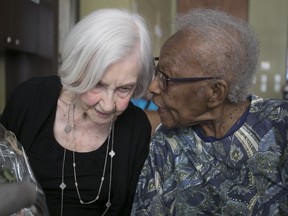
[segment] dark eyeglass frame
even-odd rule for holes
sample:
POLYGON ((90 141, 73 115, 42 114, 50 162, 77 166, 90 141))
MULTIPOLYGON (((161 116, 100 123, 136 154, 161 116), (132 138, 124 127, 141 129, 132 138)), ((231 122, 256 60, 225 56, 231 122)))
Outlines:
MULTIPOLYGON (((169 82, 175 82, 180 83, 193 82, 205 80, 218 79, 222 79, 219 77, 184 77, 179 78, 181 77, 174 78, 176 77, 170 77, 166 74, 158 69, 155 63, 156 62, 154 62, 155 74, 154 80, 157 77, 160 82, 160 86, 163 91, 167 91, 167 87, 169 82)), ((154 61, 159 61, 159 57, 154 57, 154 61)))

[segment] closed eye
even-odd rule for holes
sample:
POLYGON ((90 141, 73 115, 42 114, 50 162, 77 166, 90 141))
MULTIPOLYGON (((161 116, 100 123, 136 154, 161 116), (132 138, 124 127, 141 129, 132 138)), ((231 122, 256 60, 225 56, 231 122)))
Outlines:
POLYGON ((125 86, 120 86, 115 89, 119 92, 126 93, 128 92, 128 93, 134 90, 135 86, 136 85, 127 85, 125 86))
POLYGON ((129 92, 133 90, 134 88, 134 86, 126 86, 124 87, 119 87, 118 86, 117 91, 124 92, 129 92))

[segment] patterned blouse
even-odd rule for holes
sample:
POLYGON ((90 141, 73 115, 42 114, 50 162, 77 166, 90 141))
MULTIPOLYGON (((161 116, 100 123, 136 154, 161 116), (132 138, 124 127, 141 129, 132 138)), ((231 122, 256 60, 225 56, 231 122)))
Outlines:
POLYGON ((173 215, 181 216, 192 215, 241 215, 246 216, 253 215, 288 215, 288 101, 274 100, 268 100, 252 95, 250 108, 246 112, 227 134, 224 138, 218 139, 207 137, 196 127, 190 127, 183 129, 176 129, 170 130, 160 127, 152 139, 150 149, 150 153, 146 161, 139 180, 133 206, 132 215, 150 216, 173 215))

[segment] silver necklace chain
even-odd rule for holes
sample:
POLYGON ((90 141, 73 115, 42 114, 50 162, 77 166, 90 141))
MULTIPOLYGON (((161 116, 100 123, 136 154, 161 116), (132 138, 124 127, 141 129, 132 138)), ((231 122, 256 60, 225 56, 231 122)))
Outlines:
MULTIPOLYGON (((113 157, 115 156, 114 147, 114 122, 111 122, 109 129, 108 141, 106 151, 105 158, 102 175, 100 182, 99 188, 96 196, 93 200, 89 201, 84 201, 82 200, 77 179, 75 150, 74 150, 72 151, 73 161, 73 167, 74 183, 79 200, 80 204, 86 205, 91 204, 99 200, 101 191, 102 191, 102 187, 105 180, 105 175, 107 166, 108 156, 109 154, 110 158, 110 166, 109 179, 108 198, 106 204, 106 208, 102 215, 103 216, 105 215, 111 206, 111 191, 112 187, 113 161, 113 157), (110 151, 109 153, 109 149, 111 149, 110 151), (112 140, 111 138, 112 135, 112 140)), ((64 130, 66 134, 70 133, 72 130, 73 134, 73 137, 72 135, 73 141, 73 148, 75 149, 75 145, 74 140, 75 140, 74 133, 75 128, 74 121, 74 114, 75 104, 71 103, 69 106, 67 121, 67 124, 64 130), (72 108, 72 125, 70 125, 70 111, 72 108)), ((65 180, 65 167, 66 153, 67 149, 65 147, 64 149, 62 167, 61 183, 59 186, 61 190, 61 207, 60 211, 61 211, 60 215, 62 216, 63 215, 64 195, 64 191, 66 187, 65 180)))

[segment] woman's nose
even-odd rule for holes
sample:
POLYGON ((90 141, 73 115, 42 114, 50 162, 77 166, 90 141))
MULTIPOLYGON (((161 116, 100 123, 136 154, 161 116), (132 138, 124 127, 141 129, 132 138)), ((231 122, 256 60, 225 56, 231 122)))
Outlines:
POLYGON ((102 105, 101 105, 104 110, 108 112, 109 112, 115 109, 116 104, 115 102, 115 98, 114 91, 110 90, 108 90, 107 89, 106 94, 103 95, 102 100, 102 105))
POLYGON ((153 79, 148 88, 149 92, 153 94, 159 94, 161 90, 160 89, 157 79, 156 77, 155 79, 153 79))

